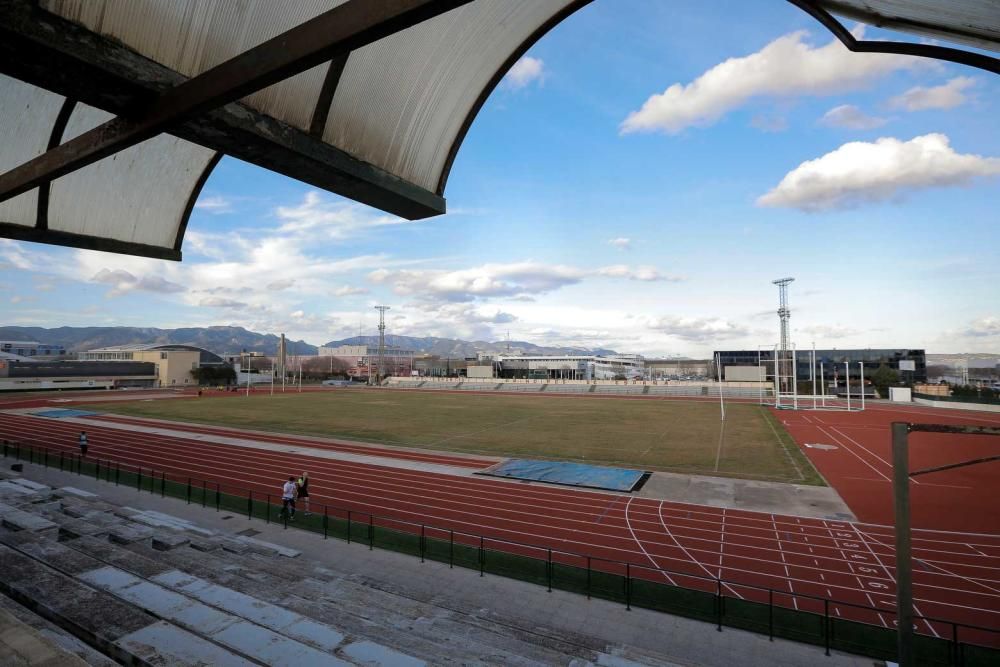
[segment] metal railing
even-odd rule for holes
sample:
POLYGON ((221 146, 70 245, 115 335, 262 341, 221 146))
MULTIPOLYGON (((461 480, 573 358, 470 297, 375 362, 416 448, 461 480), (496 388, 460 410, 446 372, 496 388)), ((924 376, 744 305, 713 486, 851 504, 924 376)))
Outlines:
MULTIPOLYGON (((299 511, 297 521, 282 512, 280 495, 109 459, 82 457, 71 448, 53 448, 3 440, 3 456, 94 478, 111 484, 132 486, 138 491, 185 500, 188 504, 245 514, 249 520, 258 519, 341 539, 418 556, 422 562, 428 559, 473 569, 545 585, 550 592, 554 588, 621 602, 628 611, 635 605, 714 623, 719 631, 726 626, 823 646, 827 655, 834 649, 885 659, 895 658, 895 631, 891 623, 880 625, 877 620, 895 613, 884 608, 612 559, 541 545, 485 535, 329 503, 313 503, 310 517, 299 511)), ((922 664, 975 666, 1000 664, 1000 630, 932 617, 915 616, 922 664)))

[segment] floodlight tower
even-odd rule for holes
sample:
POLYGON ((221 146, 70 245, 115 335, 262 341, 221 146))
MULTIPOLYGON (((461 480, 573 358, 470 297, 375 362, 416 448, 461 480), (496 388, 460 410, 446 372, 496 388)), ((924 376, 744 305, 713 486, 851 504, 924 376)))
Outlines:
MULTIPOLYGON (((780 366, 786 365, 789 346, 789 327, 790 311, 788 307, 787 288, 788 284, 795 280, 791 276, 773 281, 771 282, 779 287, 779 308, 777 312, 779 316, 780 324, 780 340, 778 356, 781 360, 780 365, 778 359, 775 360, 775 374, 780 378, 782 374, 779 370, 780 366)), ((778 384, 780 392, 782 383, 779 378, 778 384)))
POLYGON ((390 306, 380 305, 373 307, 380 312, 378 325, 379 335, 378 368, 376 375, 376 382, 380 384, 384 366, 385 338, 385 324, 384 319, 385 311, 389 310, 390 306))

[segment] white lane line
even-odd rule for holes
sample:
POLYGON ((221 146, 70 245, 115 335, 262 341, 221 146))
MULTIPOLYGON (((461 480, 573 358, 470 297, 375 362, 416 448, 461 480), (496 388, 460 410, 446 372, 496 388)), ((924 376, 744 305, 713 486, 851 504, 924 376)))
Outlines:
POLYGON ((861 458, 852 448, 848 447, 835 436, 821 427, 819 430, 825 434, 825 435, 833 440, 845 450, 851 454, 885 480, 891 482, 891 479, 881 471, 876 468, 868 462, 861 458))
MULTIPOLYGON (((840 552, 843 559, 847 564, 850 571, 855 577, 858 583, 859 588, 865 595, 868 600, 871 607, 877 610, 875 602, 862 581, 860 576, 854 569, 854 565, 847 557, 843 549, 841 549, 839 543, 834 535, 833 530, 828 523, 824 521, 827 529, 837 548, 840 552)), ((889 627, 881 613, 876 611, 880 621, 884 627, 889 627)))
MULTIPOLYGON (((896 582, 895 578, 874 551, 863 533, 855 527, 855 531, 858 536, 859 541, 863 542, 892 581, 894 585, 896 582)), ((940 637, 939 634, 931 623, 924 618, 923 621, 929 630, 933 633, 935 637, 940 637)), ((924 617, 917 606, 914 601, 913 605, 913 609, 916 614, 922 617, 924 617)))
POLYGON ((667 580, 672 586, 677 586, 676 582, 665 572, 659 569, 661 567, 646 550, 644 546, 637 536, 632 528, 628 515, 629 508, 634 497, 630 497, 626 504, 624 513, 626 524, 635 542, 650 561, 667 580))
POLYGON ((777 525, 774 521, 774 515, 772 514, 771 516, 779 550, 784 568, 786 581, 792 594, 793 607, 797 610, 799 609, 796 596, 792 584, 792 579, 787 564, 784 551, 782 547, 780 537, 778 532, 777 525))
MULTIPOLYGON (((721 567, 718 578, 703 564, 699 560, 692 556, 688 550, 683 546, 670 530, 665 521, 660 513, 661 524, 665 532, 684 553, 690 560, 704 571, 711 577, 721 580, 721 567)), ((734 594, 741 599, 745 598, 740 594, 727 584, 724 585, 734 594)), ((720 552, 720 567, 722 558, 720 552)), ((662 508, 662 500, 661 505, 662 508)))
MULTIPOLYGON (((995 593, 1000 593, 1000 588, 994 588, 983 583, 980 580, 967 577, 963 575, 957 574, 939 566, 933 564, 932 562, 921 559, 915 559, 928 566, 935 568, 945 575, 961 579, 980 586, 995 593)), ((872 541, 886 548, 890 548, 888 545, 876 539, 872 538, 872 541)), ((955 589, 960 591, 962 589, 955 589)))
MULTIPOLYGON (((831 430, 836 432, 843 437, 856 445, 884 464, 891 471, 893 467, 892 464, 863 445, 859 442, 852 438, 836 427, 831 427, 831 430)), ((911 481, 915 484, 920 485, 919 481, 911 478, 911 481)))

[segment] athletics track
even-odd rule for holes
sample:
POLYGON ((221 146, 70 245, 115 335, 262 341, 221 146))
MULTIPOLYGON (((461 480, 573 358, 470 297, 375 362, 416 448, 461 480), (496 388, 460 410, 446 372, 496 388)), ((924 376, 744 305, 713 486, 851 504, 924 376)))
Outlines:
MULTIPOLYGON (((359 448, 296 436, 267 435, 230 428, 171 425, 169 435, 125 432, 100 426, 102 420, 167 427, 165 421, 101 416, 87 419, 91 456, 139 465, 180 481, 190 476, 219 483, 224 494, 248 489, 276 496, 282 478, 308 469, 313 501, 409 522, 519 543, 509 551, 540 557, 546 548, 633 565, 632 576, 712 592, 717 577, 725 581, 725 596, 760 601, 767 588, 777 591, 774 604, 820 612, 823 605, 805 595, 833 600, 829 614, 889 627, 893 625, 894 592, 891 511, 888 480, 888 423, 898 419, 960 423, 997 424, 997 416, 873 405, 864 413, 775 411, 800 445, 821 443, 837 449, 802 448, 862 520, 854 523, 729 510, 621 495, 572 490, 377 465, 202 441, 198 433, 324 449, 359 448), (870 612, 849 606, 853 604, 883 610, 870 612)), ((918 615, 943 621, 918 623, 920 633, 950 637, 949 621, 1000 630, 1000 528, 987 494, 999 478, 996 463, 924 477, 914 486, 914 599, 918 615)), ((1 437, 75 454, 79 423, 0 412, 1 437)), ((914 468, 971 458, 989 446, 982 436, 966 436, 959 442, 913 437, 912 456, 914 468)), ((480 465, 475 459, 379 447, 368 454, 467 467, 480 465)), ((1000 647, 1000 634, 979 633, 965 639, 1000 647)), ((557 554, 565 563, 576 564, 579 558, 557 554)))

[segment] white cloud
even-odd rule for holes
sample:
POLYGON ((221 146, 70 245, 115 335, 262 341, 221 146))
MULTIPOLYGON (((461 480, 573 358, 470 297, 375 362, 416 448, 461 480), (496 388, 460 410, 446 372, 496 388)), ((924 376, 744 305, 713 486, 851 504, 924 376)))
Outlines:
POLYGON ((119 296, 132 291, 145 291, 165 294, 182 292, 187 291, 185 287, 156 275, 145 275, 137 276, 127 270, 102 268, 92 276, 91 281, 115 286, 107 296, 119 296))
POLYGON ((813 325, 800 328, 800 332, 813 336, 818 339, 836 339, 850 337, 862 333, 858 330, 840 325, 813 325))
POLYGON ((649 323, 649 328, 659 331, 667 335, 693 342, 707 342, 745 336, 750 333, 746 327, 718 318, 677 317, 669 316, 656 319, 649 323))
POLYGON ((631 239, 626 237, 619 237, 617 238, 610 239, 606 242, 610 245, 621 250, 627 250, 631 249, 631 239))
POLYGON ((627 278, 627 279, 648 282, 656 281, 675 282, 681 282, 685 279, 683 277, 663 274, 653 267, 649 266, 644 266, 632 267, 622 264, 603 267, 597 270, 598 274, 606 277, 627 278))
POLYGON ((283 222, 277 231, 284 234, 294 233, 299 234, 310 232, 324 235, 330 239, 341 239, 358 235, 369 229, 385 226, 411 224, 415 224, 421 221, 412 221, 386 214, 373 214, 370 209, 360 205, 332 198, 315 191, 309 191, 299 205, 289 207, 281 206, 276 209, 276 217, 283 222))
POLYGON ((825 113, 819 122, 824 125, 859 130, 873 129, 886 124, 889 119, 867 115, 854 105, 841 105, 831 109, 825 113))
POLYGON ((504 77, 503 82, 505 86, 513 90, 521 89, 536 81, 540 83, 545 79, 544 62, 540 59, 535 58, 528 56, 522 56, 511 68, 504 77))
POLYGON ((369 290, 365 288, 352 286, 348 285, 344 285, 336 289, 331 293, 335 296, 340 297, 365 294, 369 293, 369 290))
POLYGON ((939 86, 933 87, 914 87, 901 94, 890 99, 888 102, 889 108, 906 110, 910 112, 931 109, 950 109, 965 103, 968 99, 964 91, 975 84, 976 80, 970 77, 956 77, 939 86))
POLYGON ((978 177, 1000 174, 1000 159, 970 154, 959 154, 951 148, 948 137, 942 134, 928 134, 904 141, 893 138, 881 138, 873 142, 850 142, 821 157, 801 164, 786 175, 776 187, 758 199, 757 204, 762 206, 789 207, 812 211, 851 207, 866 202, 884 201, 901 195, 908 190, 966 184, 978 177))
POLYGON ((223 214, 233 212, 232 201, 222 196, 203 196, 198 199, 194 206, 195 209, 214 214, 223 214))
POLYGON ((504 264, 489 264, 462 270, 395 270, 381 269, 371 272, 367 277, 374 283, 391 285, 395 293, 402 296, 411 296, 426 301, 467 302, 478 299, 503 298, 522 300, 528 297, 554 291, 562 287, 579 283, 589 277, 620 278, 648 282, 656 281, 679 282, 684 278, 663 274, 651 266, 610 265, 591 271, 565 265, 552 265, 529 261, 504 264))
POLYGON ((804 42, 806 31, 798 31, 778 38, 757 52, 743 57, 729 59, 713 67, 687 85, 675 83, 661 93, 650 96, 638 111, 631 112, 621 125, 621 133, 660 131, 674 134, 688 127, 708 126, 753 98, 803 95, 822 96, 864 88, 883 76, 900 69, 924 66, 919 59, 901 55, 868 53, 851 53, 836 39, 821 47, 814 47, 804 42))
POLYGON ((456 302, 473 300, 479 298, 502 297, 549 292, 564 286, 577 283, 583 279, 585 272, 570 266, 542 264, 528 261, 508 264, 488 264, 473 268, 453 271, 437 270, 377 270, 369 274, 369 279, 376 283, 391 283, 396 294, 421 298, 456 302))
POLYGON ((203 307, 222 308, 244 308, 248 306, 247 303, 221 297, 204 297, 198 303, 198 305, 203 307))
POLYGON ((787 118, 781 115, 755 114, 751 119, 751 126, 764 132, 775 133, 785 131, 789 126, 787 118))
POLYGON ((289 279, 279 279, 271 282, 267 284, 266 289, 274 291, 280 291, 288 289, 292 287, 295 283, 294 279, 289 279))
POLYGON ((961 331, 961 334, 968 337, 980 338, 987 337, 1000 337, 1000 317, 988 316, 976 320, 970 323, 966 328, 961 331))

